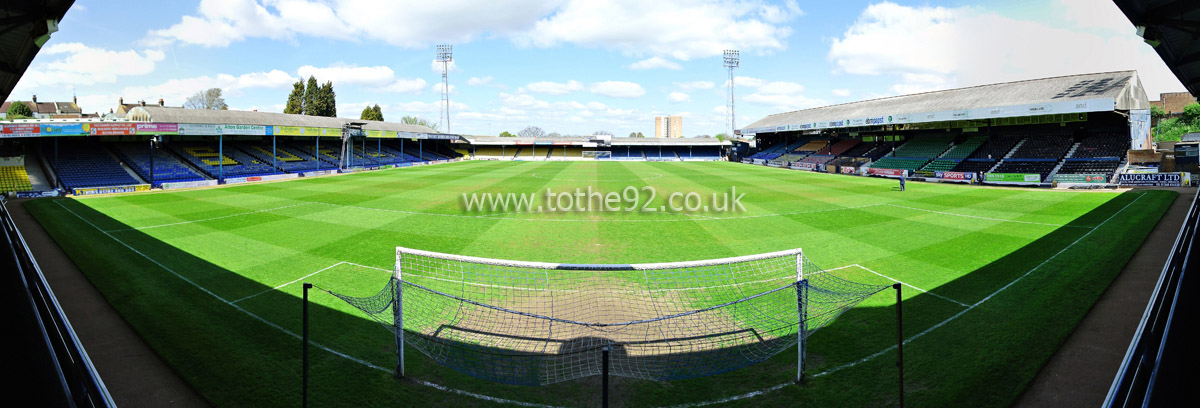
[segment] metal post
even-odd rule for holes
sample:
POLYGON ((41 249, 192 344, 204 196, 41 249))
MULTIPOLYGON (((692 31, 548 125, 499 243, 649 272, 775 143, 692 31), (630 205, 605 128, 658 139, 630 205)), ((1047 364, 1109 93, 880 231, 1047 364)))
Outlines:
POLYGON ((153 153, 154 151, 154 138, 152 135, 149 141, 150 143, 150 179, 149 181, 150 187, 152 190, 154 186, 155 170, 153 153))
POLYGON ((316 158, 317 170, 318 171, 322 170, 321 169, 321 164, 319 148, 319 136, 315 136, 315 150, 314 157, 316 158))
POLYGON ((309 304, 308 300, 309 290, 314 285, 307 283, 303 283, 302 322, 302 407, 307 407, 308 382, 309 372, 308 355, 309 333, 309 304))
POLYGON ((218 166, 219 168, 218 181, 219 185, 224 183, 223 170, 223 164, 224 160, 223 151, 223 134, 219 136, 219 153, 218 162, 219 162, 218 166))
POLYGON ((806 323, 806 299, 807 283, 803 276, 803 254, 796 254, 796 282, 797 304, 798 319, 797 332, 797 367, 796 384, 804 384, 805 340, 806 323))
POLYGON ((607 346, 602 349, 602 407, 607 408, 609 405, 609 370, 610 346, 607 346))
POLYGON ((382 157, 381 148, 381 142, 382 138, 377 138, 377 148, 376 165, 380 164, 380 161, 382 157))
POLYGON ((278 170, 277 161, 276 137, 276 136, 272 135, 272 153, 273 167, 278 170))
POLYGON ((403 156, 407 153, 405 153, 403 148, 404 146, 404 140, 402 137, 400 140, 400 147, 402 155, 402 160, 403 158, 403 156))
POLYGON ((403 300, 402 256, 398 249, 395 259, 395 278, 396 282, 395 295, 395 301, 393 302, 394 328, 395 339, 398 351, 396 374, 396 378, 402 378, 405 374, 404 345, 404 339, 403 332, 404 328, 403 319, 403 300))
POLYGON ((903 376, 904 372, 903 367, 903 342, 901 300, 901 283, 896 283, 892 286, 896 291, 897 347, 897 364, 899 376, 899 407, 903 408, 904 404, 904 381, 903 376))
POLYGON ((426 160, 423 156, 423 139, 419 139, 418 141, 419 145, 419 158, 422 162, 426 160))
POLYGON ((59 138, 55 136, 54 141, 54 166, 55 180, 55 188, 58 188, 61 184, 59 181, 59 173, 58 166, 59 162, 58 153, 58 142, 59 138))

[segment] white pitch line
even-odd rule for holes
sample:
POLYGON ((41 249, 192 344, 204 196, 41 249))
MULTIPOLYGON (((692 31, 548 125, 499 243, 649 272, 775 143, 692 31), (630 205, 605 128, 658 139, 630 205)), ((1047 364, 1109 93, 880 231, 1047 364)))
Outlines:
POLYGON ((961 302, 917 287, 907 283, 891 277, 872 270, 858 264, 854 264, 854 266, 872 273, 879 276, 908 287, 923 293, 931 295, 936 297, 959 305, 963 307, 971 307, 968 305, 961 302))
POLYGON ((932 210, 905 206, 890 203, 882 205, 900 208, 946 215, 987 220, 995 221, 1027 224, 1060 227, 1090 228, 1094 228, 1096 227, 1082 226, 1078 226, 1067 224, 1057 224, 1026 221, 1006 219, 988 217, 971 215, 932 210))
POLYGON ((347 262, 339 262, 304 276, 291 281, 266 290, 232 301, 232 303, 237 303, 269 292, 276 291, 282 288, 290 285, 312 276, 346 263, 347 262))
MULTIPOLYGON (((1067 246, 1028 271, 981 300, 943 321, 923 331, 904 340, 902 344, 907 344, 945 325, 977 307, 1001 292, 1007 289, 1043 266, 1097 230, 1144 196, 1143 193, 1129 203, 1067 246)), ((740 395, 713 400, 677 405, 669 408, 692 408, 720 404, 767 394, 795 384, 789 381, 756 391, 740 395)), ((813 375, 814 378, 824 376, 877 358, 895 349, 895 344, 854 362, 848 363, 813 375)), ((831 269, 832 270, 847 268, 847 267, 831 269)))
POLYGON ((172 223, 148 226, 141 227, 107 230, 101 230, 104 232, 117 232, 149 229, 187 224, 203 222, 253 214, 272 211, 299 206, 312 204, 312 202, 303 202, 295 204, 265 209, 245 212, 197 220, 184 221, 172 223))
MULTIPOLYGON (((129 245, 62 204, 60 200, 54 200, 56 204, 79 219, 123 246, 185 282, 223 303, 266 325, 298 340, 302 340, 302 336, 286 329, 281 326, 247 310, 223 298, 206 288, 198 284, 129 245)), ((542 405, 499 398, 456 389, 416 379, 415 383, 436 389, 488 401, 523 406, 547 407, 542 405)), ((310 340, 309 344, 334 355, 359 364, 365 367, 386 373, 393 373, 392 369, 385 368, 336 350, 317 342, 310 340)))

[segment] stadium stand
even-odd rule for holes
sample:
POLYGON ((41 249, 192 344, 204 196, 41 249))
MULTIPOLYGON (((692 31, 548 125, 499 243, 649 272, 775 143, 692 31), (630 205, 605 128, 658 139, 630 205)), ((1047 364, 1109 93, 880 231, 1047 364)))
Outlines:
POLYGON ((813 154, 825 149, 829 144, 828 140, 820 139, 818 140, 812 140, 806 143, 790 150, 795 153, 804 153, 813 154))
POLYGON ((952 171, 959 164, 960 160, 956 159, 945 159, 939 158, 930 162, 920 169, 922 171, 952 171))
POLYGON ((238 149, 232 144, 218 153, 218 147, 211 143, 191 142, 167 143, 165 146, 177 155, 212 178, 219 178, 223 172, 224 177, 244 177, 277 174, 281 172, 271 167, 270 163, 257 159, 238 149))
POLYGON ((901 169, 902 170, 918 170, 930 160, 926 158, 902 158, 889 156, 879 159, 871 164, 871 168, 901 169))
POLYGON ((74 142, 70 143, 61 143, 58 148, 58 161, 52 151, 44 152, 43 156, 54 170, 63 186, 67 188, 80 188, 110 186, 135 185, 143 183, 129 174, 116 157, 99 143, 93 142, 74 142))
POLYGON ((1019 146, 1010 156, 1013 159, 1052 159, 1056 161, 1064 157, 1073 144, 1073 140, 1069 134, 1057 133, 1049 133, 1045 134, 1036 134, 1026 138, 1024 143, 1019 146))
POLYGON ((32 187, 29 177, 24 166, 0 166, 0 192, 23 191, 30 191, 32 187))
POLYGON ((956 144, 938 158, 947 159, 964 159, 968 157, 976 150, 987 141, 987 137, 984 135, 977 135, 968 137, 961 143, 956 144))
POLYGON ((152 161, 148 143, 132 142, 106 144, 117 154, 117 156, 123 161, 143 179, 148 181, 153 180, 153 185, 158 186, 166 182, 176 182, 197 181, 207 179, 185 164, 174 155, 160 148, 154 149, 152 161), (150 168, 153 161, 153 172, 150 168))
POLYGON ((896 148, 896 149, 889 157, 904 158, 924 158, 931 159, 938 156, 947 150, 952 138, 948 136, 919 136, 910 139, 908 142, 896 148))
MULTIPOLYGON (((290 149, 278 143, 275 148, 274 158, 274 162, 279 169, 290 173, 316 170, 317 165, 311 155, 290 151, 290 149)), ((239 144, 237 147, 261 162, 266 163, 272 163, 272 147, 268 144, 254 144, 239 144)))
POLYGON ((990 173, 1010 173, 1041 174, 1042 180, 1046 180, 1049 174, 1057 165, 1057 161, 1018 161, 1004 160, 990 173))
POLYGON ((845 153, 856 146, 860 144, 860 141, 856 139, 850 139, 846 140, 840 140, 816 152, 816 154, 839 156, 845 153))

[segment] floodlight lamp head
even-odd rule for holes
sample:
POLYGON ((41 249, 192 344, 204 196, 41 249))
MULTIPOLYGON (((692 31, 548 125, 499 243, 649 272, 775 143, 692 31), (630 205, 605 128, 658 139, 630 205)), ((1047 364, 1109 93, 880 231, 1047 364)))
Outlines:
POLYGON ((724 50, 724 55, 723 60, 725 68, 726 67, 734 68, 739 66, 740 56, 740 52, 737 50, 724 50))
POLYGON ((436 60, 439 62, 448 62, 452 61, 452 46, 448 44, 436 45, 436 60))

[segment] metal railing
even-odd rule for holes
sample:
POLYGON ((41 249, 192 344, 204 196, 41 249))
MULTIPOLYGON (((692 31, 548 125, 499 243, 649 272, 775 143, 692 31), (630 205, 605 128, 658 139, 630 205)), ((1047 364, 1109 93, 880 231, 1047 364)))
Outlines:
POLYGON ((1184 276, 1194 260, 1191 256, 1198 244, 1197 232, 1200 227, 1200 189, 1194 198, 1137 329, 1102 406, 1114 407, 1153 406, 1152 398, 1160 404, 1173 400, 1174 394, 1180 391, 1176 383, 1181 377, 1179 347, 1190 347, 1180 343, 1187 327, 1172 329, 1172 322, 1183 324, 1180 315, 1192 312, 1187 305, 1180 305, 1190 301, 1188 291, 1184 289, 1184 276))
POLYGON ((11 251, 14 260, 12 269, 19 274, 26 294, 35 315, 33 319, 41 329, 40 336, 44 341, 68 404, 73 407, 116 407, 115 403, 61 307, 21 234, 7 209, 7 202, 0 197, 0 221, 7 246, 4 250, 11 251))

